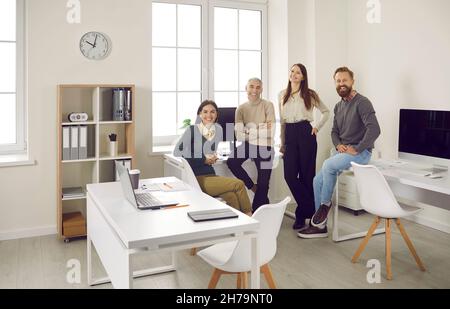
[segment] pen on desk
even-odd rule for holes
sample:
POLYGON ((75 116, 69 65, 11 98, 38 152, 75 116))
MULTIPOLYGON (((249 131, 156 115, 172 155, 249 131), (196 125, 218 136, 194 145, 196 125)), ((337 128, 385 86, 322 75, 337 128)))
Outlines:
POLYGON ((173 189, 173 187, 166 183, 164 183, 162 184, 170 189, 173 189))
POLYGON ((169 209, 180 208, 187 207, 190 205, 186 204, 184 205, 180 205, 170 206, 163 209, 169 209))

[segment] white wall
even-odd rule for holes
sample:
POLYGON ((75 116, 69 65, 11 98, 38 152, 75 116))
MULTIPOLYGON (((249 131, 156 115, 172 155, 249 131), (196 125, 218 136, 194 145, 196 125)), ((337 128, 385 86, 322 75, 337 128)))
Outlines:
POLYGON ((0 239, 33 234, 45 234, 56 232, 56 136, 57 130, 56 119, 56 85, 64 83, 136 83, 136 142, 137 164, 145 177, 162 175, 162 159, 148 157, 149 141, 151 86, 151 0, 135 0, 131 1, 111 0, 82 1, 81 24, 70 25, 66 21, 66 1, 56 0, 28 1, 28 4, 28 83, 29 147, 32 158, 38 161, 36 166, 0 168, 0 239), (103 61, 95 62, 86 60, 79 51, 79 38, 87 31, 100 31, 109 35, 112 41, 113 48, 109 57, 103 61))
MULTIPOLYGON (((288 30, 288 51, 289 67, 296 63, 303 63, 307 68, 309 76, 310 88, 316 90, 323 101, 329 107, 331 115, 335 105, 339 100, 334 86, 333 75, 336 68, 347 63, 347 0, 289 0, 288 30)), ((330 119, 318 134, 318 142, 317 169, 320 169, 324 160, 329 157, 330 150, 332 146, 330 133, 332 125, 332 115, 330 119)), ((287 85, 288 75, 286 72, 285 83, 287 85)), ((316 113, 316 119, 320 118, 320 113, 316 113)))
MULTIPOLYGON (((450 10, 450 0, 381 0, 382 16, 381 24, 368 24, 366 20, 366 1, 356 0, 349 0, 348 15, 348 23, 349 35, 348 54, 349 64, 355 71, 359 91, 370 98, 375 107, 382 130, 382 134, 376 144, 385 158, 395 158, 397 154, 398 141, 399 109, 404 108, 450 110, 450 92, 448 72, 450 72, 450 21, 448 17, 450 10)), ((433 222, 439 226, 445 226, 444 230, 450 231, 450 213, 441 209, 432 207, 427 207, 417 220, 426 223, 433 222)), ((447 199, 444 203, 449 204, 447 199)))
POLYGON ((450 2, 446 0, 411 0, 381 1, 382 7, 382 23, 371 25, 367 23, 365 13, 367 12, 364 1, 349 0, 348 26, 351 37, 349 44, 349 63, 355 71, 360 91, 372 100, 378 114, 383 133, 377 145, 385 157, 392 157, 396 155, 398 142, 397 137, 399 112, 399 108, 450 109, 450 92, 448 72, 450 71, 450 21, 447 16, 450 11, 450 2))
POLYGON ((288 67, 288 25, 287 12, 288 8, 287 4, 288 0, 270 0, 268 3, 268 56, 269 86, 265 87, 269 94, 269 99, 274 103, 277 114, 278 114, 278 92, 282 90, 285 86, 288 67))

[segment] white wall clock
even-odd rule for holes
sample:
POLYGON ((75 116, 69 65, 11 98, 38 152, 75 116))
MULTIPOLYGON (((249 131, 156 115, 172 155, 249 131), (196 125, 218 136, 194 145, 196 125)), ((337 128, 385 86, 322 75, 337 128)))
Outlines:
POLYGON ((101 60, 105 58, 109 55, 112 46, 111 41, 108 36, 102 33, 98 32, 88 32, 83 35, 80 40, 80 50, 83 55, 87 58, 91 60, 101 60))

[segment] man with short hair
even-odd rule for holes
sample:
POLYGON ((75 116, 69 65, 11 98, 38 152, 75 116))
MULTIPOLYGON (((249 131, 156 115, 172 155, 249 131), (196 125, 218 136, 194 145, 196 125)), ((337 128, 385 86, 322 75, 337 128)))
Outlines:
POLYGON ((235 149, 232 155, 227 161, 227 165, 233 174, 244 182, 247 188, 255 193, 252 205, 253 211, 262 205, 269 204, 268 193, 274 153, 273 148, 273 139, 275 123, 275 115, 273 103, 261 98, 263 87, 262 81, 258 78, 253 78, 248 81, 246 88, 249 101, 243 104, 236 110, 235 125, 236 139, 244 143, 235 149), (258 174, 257 183, 256 185, 242 167, 242 165, 247 159, 252 159, 256 166, 258 174))
POLYGON ((334 77, 337 92, 342 99, 336 106, 334 110, 334 122, 331 134, 332 139, 336 152, 333 156, 324 162, 321 170, 314 179, 314 191, 316 212, 310 221, 310 226, 298 232, 298 236, 302 238, 320 238, 328 236, 326 223, 329 211, 332 206, 332 196, 339 173, 351 167, 351 162, 365 165, 370 161, 375 142, 381 132, 372 103, 365 97, 358 93, 353 89, 354 81, 354 73, 346 67, 341 67, 336 70, 334 77))

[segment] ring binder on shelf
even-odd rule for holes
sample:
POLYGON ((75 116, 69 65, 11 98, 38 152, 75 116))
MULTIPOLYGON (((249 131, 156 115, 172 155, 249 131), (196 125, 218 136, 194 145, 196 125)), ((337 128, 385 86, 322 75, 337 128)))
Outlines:
POLYGON ((87 135, 88 127, 86 126, 80 126, 79 129, 79 158, 80 160, 85 159, 87 159, 87 135))
POLYGON ((66 161, 71 159, 71 150, 70 131, 70 127, 66 127, 68 126, 62 128, 62 160, 66 161))
POLYGON ((71 138, 71 154, 70 159, 73 160, 78 160, 79 158, 79 151, 78 146, 79 148, 78 135, 78 128, 77 126, 74 126, 70 127, 71 135, 70 140, 71 138))

